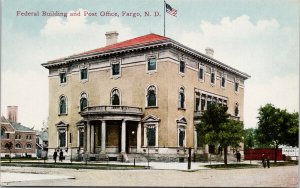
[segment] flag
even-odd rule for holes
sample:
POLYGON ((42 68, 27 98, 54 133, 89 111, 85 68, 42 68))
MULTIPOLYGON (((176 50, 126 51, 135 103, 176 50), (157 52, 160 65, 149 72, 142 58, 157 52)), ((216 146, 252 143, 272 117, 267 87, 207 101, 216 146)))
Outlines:
POLYGON ((165 3, 166 5, 166 12, 170 14, 171 15, 176 17, 177 15, 177 10, 171 7, 169 4, 165 3))

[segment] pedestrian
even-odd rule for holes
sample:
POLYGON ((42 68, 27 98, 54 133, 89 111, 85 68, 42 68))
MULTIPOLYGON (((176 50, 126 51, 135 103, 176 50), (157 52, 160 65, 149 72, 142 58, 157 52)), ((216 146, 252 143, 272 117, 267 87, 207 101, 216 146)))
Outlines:
POLYGON ((270 161, 268 155, 266 160, 267 164, 267 167, 270 168, 270 161))
POLYGON ((63 159, 63 151, 61 149, 59 155, 59 159, 62 163, 63 159))
POLYGON ((54 161, 56 164, 57 155, 57 151, 55 149, 53 156, 54 161))
POLYGON ((266 167, 266 161, 264 153, 262 156, 262 164, 265 169, 266 167))
POLYGON ((239 151, 236 153, 237 161, 238 162, 242 161, 241 160, 241 153, 239 151))

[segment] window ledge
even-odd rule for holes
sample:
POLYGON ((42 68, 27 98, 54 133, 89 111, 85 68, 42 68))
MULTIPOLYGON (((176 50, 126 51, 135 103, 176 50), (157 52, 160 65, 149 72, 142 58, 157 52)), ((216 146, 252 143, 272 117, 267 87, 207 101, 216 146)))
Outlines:
POLYGON ((157 70, 147 70, 147 72, 146 73, 151 75, 152 74, 158 73, 157 72, 157 70))
POLYGON ((184 110, 185 112, 186 108, 182 108, 178 107, 178 110, 184 110))
POLYGON ((158 108, 158 106, 148 106, 146 107, 145 108, 145 109, 158 108))
POLYGON ((60 83, 60 86, 63 87, 67 85, 67 83, 60 83))
POLYGON ((58 116, 67 116, 69 114, 58 114, 58 116))
POLYGON ((185 76, 185 73, 179 72, 179 75, 183 77, 185 76))
POLYGON ((121 77, 120 73, 119 75, 113 75, 109 78, 113 79, 117 79, 121 77))
POLYGON ((84 84, 84 83, 88 82, 88 79, 82 79, 81 78, 80 83, 84 84))

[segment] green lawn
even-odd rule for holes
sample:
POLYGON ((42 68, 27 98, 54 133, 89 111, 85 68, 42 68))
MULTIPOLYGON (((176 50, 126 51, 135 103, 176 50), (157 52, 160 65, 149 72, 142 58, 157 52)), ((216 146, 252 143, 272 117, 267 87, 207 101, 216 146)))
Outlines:
POLYGON ((90 169, 109 170, 121 170, 140 169, 145 169, 145 166, 137 165, 136 166, 130 165, 122 165, 116 164, 102 163, 104 164, 98 163, 62 163, 60 162, 56 163, 52 163, 34 162, 14 162, 10 163, 5 161, 6 162, 1 162, 1 166, 8 166, 27 167, 31 167, 50 168, 62 168, 81 169, 90 169))
POLYGON ((238 164, 226 164, 228 165, 222 164, 206 165, 205 166, 205 167, 215 169, 237 169, 252 168, 256 168, 260 167, 260 165, 252 164, 246 164, 240 163, 238 164))

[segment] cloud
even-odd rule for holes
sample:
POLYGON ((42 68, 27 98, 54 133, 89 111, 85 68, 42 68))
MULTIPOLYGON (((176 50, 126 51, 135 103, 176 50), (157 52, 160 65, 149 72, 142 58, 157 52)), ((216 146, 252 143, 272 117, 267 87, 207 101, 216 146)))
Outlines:
POLYGON ((1 103, 2 111, 2 115, 7 116, 7 111, 6 106, 15 105, 19 107, 18 118, 18 122, 20 122, 24 125, 30 127, 30 128, 34 126, 37 128, 41 126, 43 121, 47 119, 48 115, 48 71, 39 71, 17 72, 8 70, 2 72, 2 85, 1 96, 2 98, 1 103))
POLYGON ((298 101, 299 94, 299 75, 295 74, 290 74, 285 76, 275 76, 271 78, 265 82, 253 83, 248 84, 246 88, 245 95, 245 104, 244 113, 248 115, 245 116, 245 121, 246 127, 256 127, 257 123, 258 109, 268 103, 274 104, 276 108, 286 109, 290 112, 298 111, 299 107, 299 99, 298 101))
POLYGON ((173 37, 178 36, 178 41, 199 51, 205 53, 204 50, 208 46, 213 48, 215 51, 214 57, 228 65, 238 69, 251 75, 251 78, 245 82, 246 89, 245 96, 245 104, 244 108, 245 126, 250 127, 256 126, 258 111, 259 107, 267 103, 271 103, 280 108, 286 108, 291 111, 299 109, 299 93, 298 89, 299 85, 299 40, 294 40, 299 38, 298 33, 300 28, 292 28, 284 27, 275 19, 263 19, 259 20, 255 23, 251 21, 250 16, 243 15, 233 19, 226 17, 222 18, 218 23, 213 23, 206 21, 201 21, 197 30, 191 31, 182 31, 174 30, 173 37))
MULTIPOLYGON (((131 28, 123 24, 121 20, 117 18, 111 18, 107 24, 100 24, 96 22, 90 22, 88 17, 81 17, 70 17, 66 18, 56 17, 51 17, 46 20, 44 25, 37 36, 28 35, 19 31, 12 31, 4 37, 3 43, 3 53, 2 86, 1 90, 2 98, 1 108, 2 114, 6 116, 6 106, 11 105, 19 105, 19 121, 30 127, 34 125, 41 128, 42 123, 48 116, 48 70, 41 66, 41 64, 54 59, 64 57, 73 54, 105 46, 106 45, 105 32, 115 30, 120 32, 119 41, 135 37, 131 28)), ((80 12, 85 9, 79 9, 80 12)))

